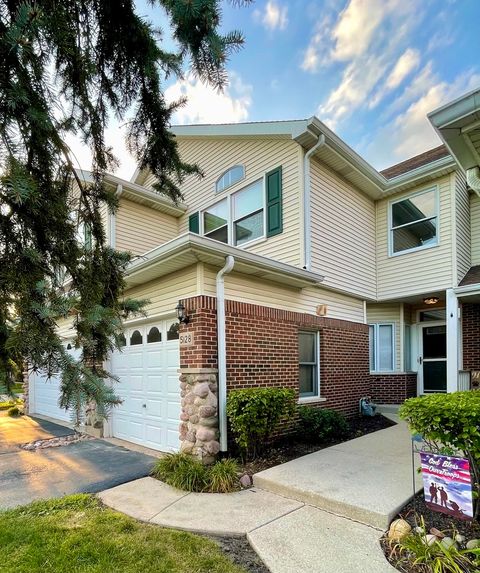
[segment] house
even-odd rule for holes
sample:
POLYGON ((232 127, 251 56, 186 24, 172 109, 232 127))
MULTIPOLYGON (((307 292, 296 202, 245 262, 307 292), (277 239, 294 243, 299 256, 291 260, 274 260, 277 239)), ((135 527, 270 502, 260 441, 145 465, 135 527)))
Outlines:
MULTIPOLYGON (((108 175, 106 181, 119 194, 120 208, 115 215, 104 213, 110 245, 137 254, 128 271, 128 296, 149 299, 148 317, 125 323, 125 347, 111 356, 108 367, 121 380, 116 391, 124 400, 104 426, 105 434, 160 450, 183 449, 206 459, 227 448, 225 404, 229 389, 274 385, 294 388, 300 403, 332 408, 354 416, 361 398, 369 395, 380 404, 398 404, 410 396, 469 388, 480 367, 480 352, 477 336, 480 314, 480 191, 478 166, 480 162, 480 90, 431 114, 430 120, 446 144, 379 173, 318 119, 225 125, 175 126, 182 160, 200 164, 205 177, 188 177, 182 188, 184 203, 176 205, 151 189, 155 178, 147 171, 137 171, 130 182, 108 175)), ((58 381, 45 385, 40 377, 30 376, 29 411, 62 419, 69 415, 57 407, 58 381)), ((67 345, 71 332, 69 323, 58 325, 67 345)))

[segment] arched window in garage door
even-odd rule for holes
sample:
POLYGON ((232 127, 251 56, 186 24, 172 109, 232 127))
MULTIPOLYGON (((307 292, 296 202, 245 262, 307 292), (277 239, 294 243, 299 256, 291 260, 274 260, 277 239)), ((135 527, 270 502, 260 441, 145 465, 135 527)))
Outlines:
POLYGON ((138 330, 134 330, 130 338, 130 346, 141 345, 142 345, 143 341, 142 333, 138 330))
POLYGON ((147 344, 159 342, 162 340, 161 333, 158 327, 154 326, 149 329, 147 336, 147 344))
POLYGON ((170 325, 170 326, 167 332, 167 340, 169 341, 174 340, 178 340, 179 338, 179 322, 175 322, 170 325))

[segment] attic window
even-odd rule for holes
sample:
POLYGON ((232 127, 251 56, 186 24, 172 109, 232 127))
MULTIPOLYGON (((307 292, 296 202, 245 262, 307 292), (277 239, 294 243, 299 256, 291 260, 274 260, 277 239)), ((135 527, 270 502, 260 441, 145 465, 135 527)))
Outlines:
POLYGON ((229 187, 233 185, 245 177, 245 170, 244 166, 240 165, 236 165, 225 172, 220 176, 216 183, 216 191, 217 193, 221 192, 229 187))
POLYGON ((438 244, 438 193, 436 188, 420 192, 403 199, 390 203, 390 235, 389 239, 390 247, 390 255, 410 252, 435 246, 438 244))

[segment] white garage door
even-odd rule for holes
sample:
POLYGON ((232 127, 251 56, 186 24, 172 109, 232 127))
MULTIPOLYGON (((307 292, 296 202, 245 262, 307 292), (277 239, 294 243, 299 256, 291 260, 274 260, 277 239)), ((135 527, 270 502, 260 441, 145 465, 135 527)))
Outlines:
POLYGON ((117 351, 111 356, 111 372, 119 378, 119 383, 115 385, 115 392, 124 400, 121 405, 113 409, 112 420, 113 436, 158 450, 165 451, 177 450, 179 446, 178 428, 180 413, 180 392, 178 375, 179 359, 178 323, 172 319, 129 329, 125 333, 125 345, 121 352, 117 351))
MULTIPOLYGON (((39 373, 32 373, 30 377, 30 393, 29 397, 30 403, 30 412, 33 414, 38 414, 64 421, 70 422, 72 418, 70 410, 61 409, 58 404, 60 395, 60 385, 61 381, 59 376, 55 376, 49 379, 39 373)), ((70 354, 76 358, 80 357, 82 351, 72 348, 68 343, 67 348, 70 354)))

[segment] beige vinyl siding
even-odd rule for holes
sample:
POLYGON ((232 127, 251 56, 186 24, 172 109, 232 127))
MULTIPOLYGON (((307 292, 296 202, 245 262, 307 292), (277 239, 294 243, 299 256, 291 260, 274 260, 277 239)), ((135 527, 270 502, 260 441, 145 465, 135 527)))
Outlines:
POLYGON ((147 206, 139 204, 129 200, 121 199, 119 208, 116 214, 115 231, 115 249, 130 251, 135 254, 143 254, 156 247, 178 236, 178 220, 174 217, 156 210, 147 206))
POLYGON ((470 220, 471 242, 471 266, 480 265, 480 197, 474 193, 470 197, 470 220))
POLYGON ((456 270, 457 276, 457 285, 468 271, 471 265, 470 225, 470 214, 469 193, 467 188, 465 176, 460 170, 455 173, 451 175, 455 183, 454 187, 455 199, 455 234, 456 247, 455 245, 457 266, 456 270))
POLYGON ((197 265, 193 265, 189 267, 130 289, 126 292, 126 296, 141 299, 147 299, 149 302, 146 308, 147 315, 152 318, 161 315, 174 314, 179 300, 185 298, 191 297, 197 295, 197 265))
POLYGON ((378 299, 382 300, 428 293, 451 287, 453 283, 452 244, 451 187, 451 179, 449 175, 438 180, 435 185, 422 186, 411 191, 393 196, 377 202, 377 277, 378 299), (388 227, 389 205, 390 201, 405 198, 414 193, 435 187, 439 190, 439 242, 437 246, 413 252, 389 256, 388 245, 388 227))
POLYGON ((395 341, 394 356, 395 370, 400 371, 404 369, 400 367, 401 353, 400 347, 401 343, 401 318, 400 303, 390 304, 367 304, 367 320, 368 324, 394 324, 394 333, 395 341))
POLYGON ((56 331, 58 335, 63 339, 67 339, 71 338, 75 335, 75 331, 73 327, 73 318, 65 318, 57 321, 57 326, 56 331))
POLYGON ((312 270, 322 273, 325 277, 324 284, 372 299, 376 299, 375 228, 375 203, 328 168, 317 161, 311 160, 311 234, 312 270))
MULTIPOLYGON (((338 293, 319 287, 309 287, 302 289, 296 289, 236 273, 225 275, 225 295, 227 299, 263 306, 312 314, 316 314, 316 306, 326 304, 328 308, 327 317, 359 322, 364 322, 363 300, 338 293)), ((215 281, 218 270, 207 266, 204 270, 204 294, 216 297, 216 288, 215 281)))
MULTIPOLYGON (((283 207, 283 232, 276 236, 244 246, 246 250, 300 267, 302 245, 300 228, 301 224, 300 210, 302 185, 301 180, 302 173, 301 162, 302 154, 301 147, 291 140, 249 139, 242 138, 204 139, 178 138, 180 154, 183 160, 189 163, 198 163, 205 176, 200 179, 195 176, 187 177, 182 186, 184 201, 188 206, 188 211, 179 221, 179 234, 187 232, 189 215, 210 206, 234 192, 264 177, 265 173, 280 166, 282 167, 283 207), (229 168, 240 164, 245 167, 246 177, 227 189, 219 193, 215 193, 215 182, 229 168)), ((151 186, 155 180, 150 175, 145 182, 145 186, 151 186)))

